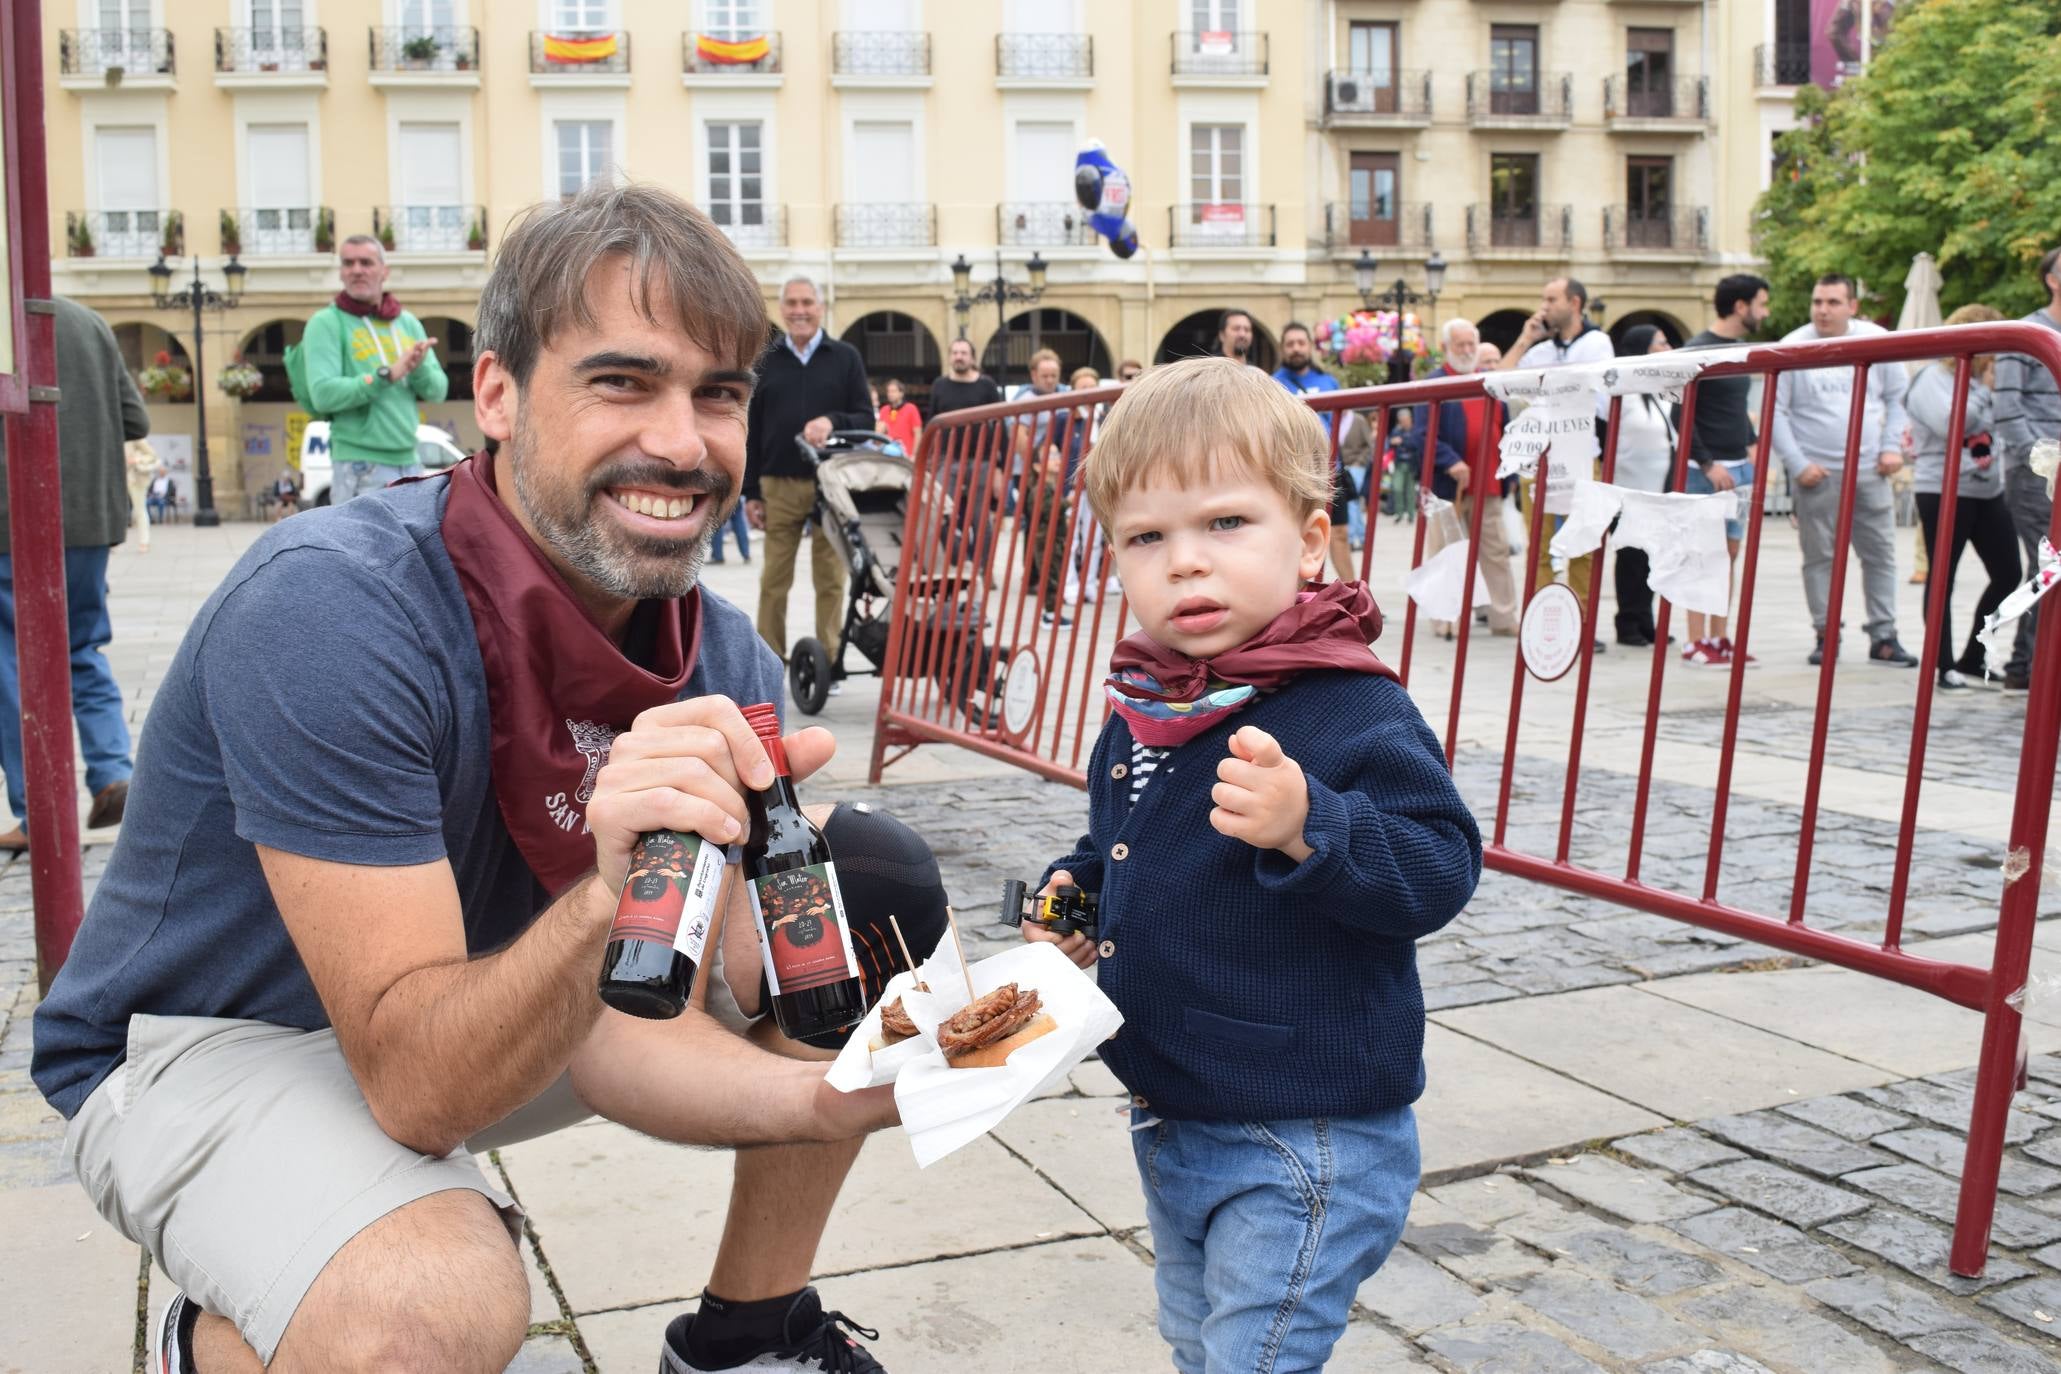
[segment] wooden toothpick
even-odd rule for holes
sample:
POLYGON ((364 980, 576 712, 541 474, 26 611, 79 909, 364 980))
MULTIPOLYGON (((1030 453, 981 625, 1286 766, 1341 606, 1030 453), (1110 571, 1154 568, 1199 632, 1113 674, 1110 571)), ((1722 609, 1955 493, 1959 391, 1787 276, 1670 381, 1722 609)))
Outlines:
POLYGON ((965 957, 962 943, 952 908, 948 905, 946 909, 948 924, 962 968, 962 975, 965 979, 969 1002, 977 1000, 970 974, 970 970, 965 957))
MULTIPOLYGON (((897 942, 901 949, 908 967, 914 975, 917 971, 917 967, 895 915, 890 914, 890 923, 897 942)), ((915 987, 919 990, 928 991, 927 987, 919 977, 915 980, 915 987)))

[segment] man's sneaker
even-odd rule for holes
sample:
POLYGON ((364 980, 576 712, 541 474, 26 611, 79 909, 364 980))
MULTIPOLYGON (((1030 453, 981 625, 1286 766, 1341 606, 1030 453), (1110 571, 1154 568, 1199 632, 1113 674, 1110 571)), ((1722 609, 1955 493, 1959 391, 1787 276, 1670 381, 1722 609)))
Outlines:
POLYGON ((1758 662, 1757 658, 1749 653, 1744 653, 1736 648, 1728 637, 1721 637, 1717 643, 1726 665, 1741 657, 1749 668, 1758 662))
POLYGON ((879 1340, 879 1332, 859 1325, 838 1311, 824 1311, 815 1288, 809 1286, 799 1294, 788 1312, 780 1338, 723 1364, 701 1365, 693 1362, 688 1352, 696 1314, 684 1314, 672 1320, 664 1336, 659 1374, 768 1374, 803 1371, 809 1374, 886 1374, 885 1367, 846 1334, 847 1329, 870 1340, 879 1340))
POLYGON ((1692 666, 1721 666, 1725 661, 1721 652, 1720 641, 1706 639, 1692 642, 1683 649, 1682 658, 1685 664, 1692 666))
POLYGON ((1965 691, 1970 689, 1969 679, 1957 669, 1949 668, 1938 674, 1938 689, 1945 691, 1965 691))
POLYGON ((183 1292, 175 1290, 158 1323, 155 1350, 156 1361, 151 1374, 194 1374, 195 1368, 192 1356, 192 1336, 200 1310, 183 1292))
POLYGON ((1065 615, 1048 611, 1041 614, 1041 624, 1047 627, 1057 626, 1066 627, 1072 625, 1072 619, 1065 615))
POLYGON ((1807 660, 1810 666, 1821 666, 1825 655, 1826 647, 1824 636, 1820 635, 1814 648, 1809 655, 1807 660))
POLYGON ((1873 641, 1868 654, 1869 662, 1880 665, 1909 668, 1918 666, 1920 660, 1905 649, 1895 637, 1873 641))
POLYGON ((2025 675, 2007 672, 2003 678, 2003 692, 2008 695, 2017 694, 2026 694, 2029 690, 2029 678, 2025 675))
POLYGON ((833 680, 829 685, 826 695, 833 696, 841 695, 843 691, 843 682, 840 680, 833 680))

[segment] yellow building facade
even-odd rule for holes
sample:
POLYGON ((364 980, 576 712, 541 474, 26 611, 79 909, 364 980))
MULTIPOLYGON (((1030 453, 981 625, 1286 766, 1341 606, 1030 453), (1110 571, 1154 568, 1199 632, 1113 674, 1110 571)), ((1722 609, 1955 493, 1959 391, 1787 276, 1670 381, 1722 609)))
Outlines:
MULTIPOLYGON (((502 0, 78 0, 46 6, 46 73, 55 287, 105 313, 137 365, 191 350, 191 316, 153 306, 148 268, 162 251, 184 284, 196 256, 210 286, 232 255, 248 274, 237 304, 204 317, 207 419, 220 506, 229 513, 291 461, 299 430, 277 357, 335 286, 334 244, 367 232, 387 243, 393 292, 441 338, 454 395, 424 417, 470 442, 470 325, 494 244, 520 211, 602 175, 658 181, 706 208, 732 235, 773 298, 786 277, 805 273, 822 286, 833 332, 860 345, 876 375, 924 385, 961 331, 1014 381, 1034 346, 1101 369, 1201 350, 1225 307, 1253 312, 1267 363, 1283 323, 1334 317, 1363 304, 1354 269, 1370 256, 1376 290, 1427 293, 1427 264, 1444 264, 1441 294, 1414 307, 1428 322, 1463 315, 1510 335, 1548 277, 1571 273, 1588 283, 1609 327, 1650 319, 1679 335, 1702 327, 1713 281, 1750 263, 1748 219, 1786 103, 1760 69, 1776 15, 1753 0, 1134 0, 502 0), (1093 138, 1130 174, 1140 252, 1122 261, 1088 231, 1073 197, 1073 154, 1093 138), (1021 295, 1034 254, 1045 268, 1040 298, 960 303, 952 266, 963 258, 975 296, 999 275, 1021 295), (238 351, 266 374, 256 398, 230 400, 213 376, 238 351)), ((191 401, 152 404, 162 434, 193 434, 200 425, 191 401)))

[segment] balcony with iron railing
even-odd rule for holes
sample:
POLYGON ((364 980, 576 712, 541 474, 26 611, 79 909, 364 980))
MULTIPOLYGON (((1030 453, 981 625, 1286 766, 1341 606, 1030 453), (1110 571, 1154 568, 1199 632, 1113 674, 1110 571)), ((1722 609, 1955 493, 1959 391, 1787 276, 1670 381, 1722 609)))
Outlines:
POLYGON ((1093 247, 1099 237, 1088 222, 1088 212, 1073 202, 1000 203, 997 207, 997 242, 1004 247, 1042 248, 1093 247))
POLYGON ((327 31, 321 28, 227 27, 214 29, 214 67, 218 86, 327 85, 327 31))
POLYGON ((1175 248, 1211 248, 1272 247, 1276 244, 1275 206, 1271 204, 1239 203, 1188 203, 1172 205, 1169 210, 1169 244, 1175 248))
POLYGON ((833 81, 849 84, 928 84, 931 78, 931 35, 925 31, 862 30, 837 32, 833 36, 833 81))
POLYGON ((165 29, 136 28, 90 28, 59 31, 60 83, 70 89, 95 89, 125 85, 145 88, 170 86, 176 70, 174 33, 165 29))
POLYGON ((1495 72, 1476 71, 1466 74, 1466 111, 1469 124, 1476 128, 1551 130, 1567 129, 1572 117, 1573 79, 1570 73, 1540 73, 1532 84, 1497 86, 1495 72))
POLYGON ((1094 78, 1093 39, 1087 34, 1056 33, 1006 33, 998 35, 996 41, 997 78, 1006 82, 1046 83, 1085 82, 1094 78))
POLYGON ((1425 127, 1432 121, 1432 73, 1428 71, 1387 69, 1374 71, 1332 70, 1326 76, 1324 122, 1329 127, 1425 127))
POLYGON ((487 246, 486 219, 484 206, 455 204, 423 205, 375 206, 372 213, 374 234, 388 252, 400 254, 484 252, 487 246))
POLYGON ((530 31, 530 72, 533 86, 542 78, 552 79, 551 84, 578 84, 589 82, 614 86, 625 85, 631 68, 631 34, 624 31, 557 32, 530 31))
POLYGON ((787 218, 785 205, 756 202, 719 202, 710 202, 704 207, 712 220, 736 247, 745 250, 781 249, 787 246, 787 218))
POLYGON ((1789 41, 1756 45, 1753 54, 1756 86, 1765 92, 1809 84, 1811 79, 1810 46, 1808 42, 1789 41))
POLYGON ((1234 84, 1263 84, 1269 72, 1269 34, 1263 31, 1224 30, 1216 31, 1176 31, 1171 34, 1171 71, 1178 84, 1213 84, 1228 81, 1234 84))
POLYGON ((1644 257, 1661 256, 1701 258, 1709 251, 1709 212, 1705 206, 1678 206, 1653 209, 1616 205, 1602 208, 1605 251, 1614 256, 1644 257))
POLYGON ((319 254, 333 251, 335 246, 335 217, 332 209, 321 206, 297 206, 293 207, 243 207, 222 210, 219 228, 221 252, 234 256, 253 257, 319 254))
POLYGON ((779 33, 740 34, 690 31, 683 34, 682 75, 692 84, 773 84, 761 79, 779 77, 782 72, 782 41, 779 33))
POLYGON ((1491 207, 1478 204, 1467 206, 1466 237, 1469 252, 1478 257, 1497 257, 1547 259, 1563 259, 1571 252, 1573 240, 1573 208, 1565 205, 1539 206, 1530 214, 1492 213, 1491 207))
POLYGON ((1604 112, 1606 125, 1618 132, 1660 131, 1684 131, 1708 125, 1710 118, 1709 80, 1705 77, 1688 77, 1635 84, 1627 75, 1619 74, 1604 78, 1604 112))
POLYGON ((132 210, 71 211, 66 214, 65 255, 71 258, 150 258, 158 255, 177 256, 184 254, 183 217, 175 210, 132 210))
POLYGON ((840 248, 929 248, 936 244, 936 209, 931 203, 862 203, 835 206, 836 245, 840 248))
POLYGON ((368 30, 368 56, 373 85, 443 83, 476 84, 480 50, 478 29, 470 27, 373 27, 368 30))
POLYGON ((1428 255, 1433 246, 1433 206, 1429 203, 1403 203, 1397 206, 1393 217, 1376 217, 1368 205, 1355 206, 1350 202, 1326 203, 1323 225, 1323 246, 1331 253, 1349 256, 1363 246, 1383 250, 1382 256, 1416 257, 1428 255))

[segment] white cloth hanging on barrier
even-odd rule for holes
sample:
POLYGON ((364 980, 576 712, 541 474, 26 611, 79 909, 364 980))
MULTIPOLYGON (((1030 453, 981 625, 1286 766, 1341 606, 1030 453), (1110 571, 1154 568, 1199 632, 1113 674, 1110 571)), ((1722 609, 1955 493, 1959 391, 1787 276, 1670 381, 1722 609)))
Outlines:
MULTIPOLYGON (((1447 542, 1408 574, 1405 591, 1426 617, 1435 622, 1453 623, 1464 619, 1467 558, 1470 545, 1464 525, 1454 504, 1429 494, 1423 498, 1423 513, 1427 524, 1436 523, 1447 542)), ((1492 598, 1481 568, 1476 565, 1473 605, 1487 608, 1492 598)))
POLYGON ((1548 547, 1556 568, 1598 547, 1616 519, 1615 544, 1645 550, 1650 560, 1649 585, 1657 593, 1685 609, 1711 615, 1729 614, 1731 594, 1731 561, 1725 538, 1725 522, 1737 516, 1736 492, 1695 495, 1638 491, 1593 481, 1577 488, 1575 507, 1548 547))
MULTIPOLYGON (((2037 566, 2027 580, 2009 594, 1978 631, 1977 638, 1984 648, 1985 677, 2002 676, 2013 651, 2017 619, 2028 613, 2061 579, 2061 554, 2043 537, 2038 548, 2037 566)), ((2033 472, 2046 480, 2050 496, 2054 493, 2057 471, 2061 471, 2061 443, 2047 438, 2034 444, 2026 461, 2033 472)))

